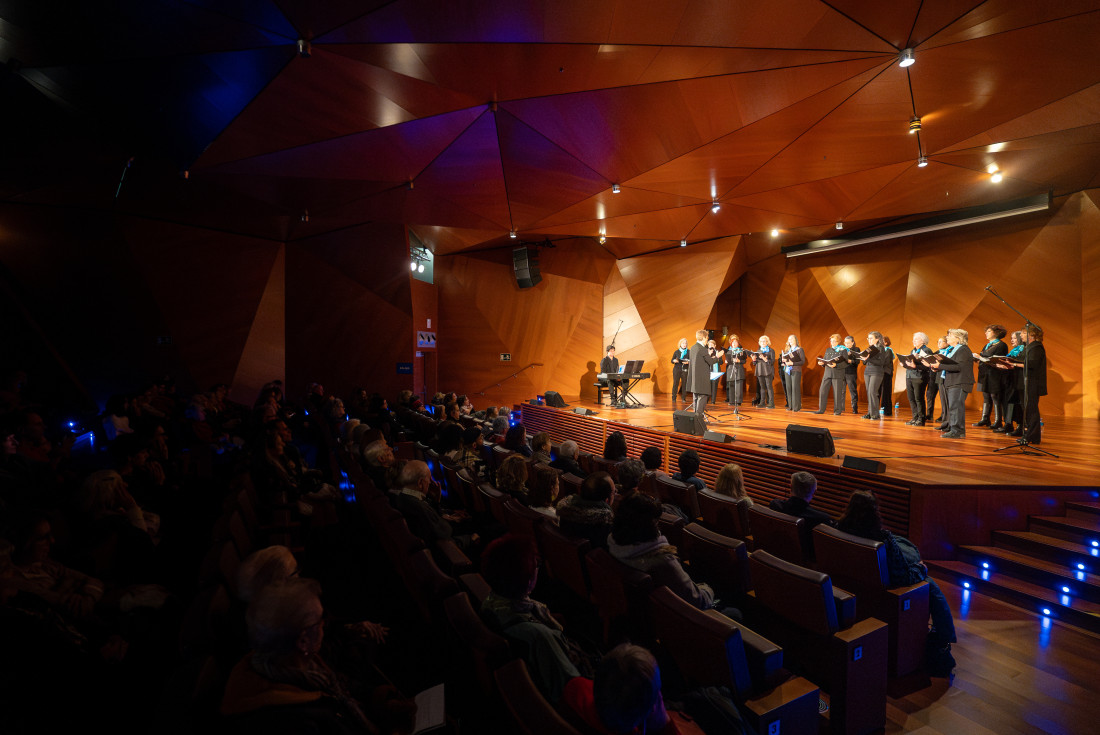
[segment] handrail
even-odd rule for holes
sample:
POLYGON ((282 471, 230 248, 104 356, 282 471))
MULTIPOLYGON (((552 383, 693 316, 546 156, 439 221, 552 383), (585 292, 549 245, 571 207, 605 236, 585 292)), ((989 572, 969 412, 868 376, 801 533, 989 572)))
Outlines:
POLYGON ((501 387, 504 382, 518 376, 519 374, 532 367, 538 366, 540 367, 545 365, 542 363, 530 363, 516 372, 497 383, 486 387, 481 390, 476 392, 479 395, 484 396, 489 389, 496 387, 501 387))

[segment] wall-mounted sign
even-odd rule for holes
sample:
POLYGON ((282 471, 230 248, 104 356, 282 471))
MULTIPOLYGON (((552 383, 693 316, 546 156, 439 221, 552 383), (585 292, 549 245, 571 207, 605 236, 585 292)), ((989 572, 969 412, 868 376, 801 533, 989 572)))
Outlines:
POLYGON ((417 331, 417 348, 430 348, 434 349, 436 346, 436 333, 427 331, 417 331))
POLYGON ((503 361, 511 361, 511 354, 509 353, 500 353, 500 360, 503 361))
POLYGON ((413 363, 398 362, 396 365, 397 371, 396 369, 397 374, 413 374, 413 363))

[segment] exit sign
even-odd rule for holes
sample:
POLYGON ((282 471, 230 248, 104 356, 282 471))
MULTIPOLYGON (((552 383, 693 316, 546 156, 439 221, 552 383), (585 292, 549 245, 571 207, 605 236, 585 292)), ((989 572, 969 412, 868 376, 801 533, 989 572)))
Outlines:
POLYGON ((509 353, 500 353, 500 360, 503 361, 511 361, 511 354, 509 353))

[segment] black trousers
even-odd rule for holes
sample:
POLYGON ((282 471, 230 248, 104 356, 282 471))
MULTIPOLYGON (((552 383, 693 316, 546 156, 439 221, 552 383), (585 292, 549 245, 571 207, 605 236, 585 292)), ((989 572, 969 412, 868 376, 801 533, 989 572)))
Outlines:
POLYGON ((727 399, 728 403, 735 406, 739 406, 743 403, 744 385, 745 382, 743 378, 739 379, 731 378, 727 375, 727 399))
POLYGON ((695 432, 697 436, 702 436, 706 430, 706 424, 704 415, 707 402, 710 397, 708 393, 693 393, 694 400, 693 405, 693 409, 695 413, 694 422, 695 432))
POLYGON ((801 410, 801 388, 802 374, 800 370, 789 373, 784 372, 783 376, 788 402, 788 407, 793 411, 797 411, 801 410))
POLYGON ((758 397, 760 401, 760 405, 770 408, 774 408, 775 404, 774 393, 774 376, 770 375, 766 376, 758 376, 757 380, 758 384, 758 397))
POLYGON ((875 374, 869 375, 865 374, 865 384, 868 401, 868 415, 872 418, 878 418, 880 414, 881 396, 883 378, 883 374, 875 374))
POLYGON ((927 418, 925 396, 928 386, 927 377, 923 375, 919 379, 906 378, 906 385, 907 395, 911 411, 913 421, 923 421, 927 418))
POLYGON ((1037 391, 1028 386, 1024 389, 1024 416, 1026 416, 1026 423, 1023 427, 1024 437, 1031 443, 1039 443, 1041 440, 1041 433, 1042 429, 1039 408, 1039 396, 1037 391))
POLYGON ((673 364, 672 371, 672 386, 671 393, 674 398, 679 393, 682 399, 686 397, 686 372, 681 364, 673 364))
POLYGON ((843 413, 845 402, 845 382, 843 377, 837 377, 835 378, 824 378, 819 389, 819 405, 818 410, 822 412, 826 410, 829 391, 831 386, 833 392, 834 408, 834 414, 839 415, 843 413))
MULTIPOLYGON (((936 398, 940 394, 941 384, 937 376, 933 374, 928 378, 927 391, 926 418, 934 421, 936 412, 935 407, 936 398)), ((943 416, 944 412, 943 409, 946 404, 946 395, 941 396, 941 409, 939 413, 943 416)))
POLYGON ((845 372, 845 380, 847 388, 850 393, 851 408, 853 413, 858 413, 858 374, 854 372, 849 373, 845 372))
POLYGON ((881 389, 881 404, 883 416, 893 416, 893 407, 892 403, 893 397, 893 373, 885 373, 883 377, 883 381, 881 389))

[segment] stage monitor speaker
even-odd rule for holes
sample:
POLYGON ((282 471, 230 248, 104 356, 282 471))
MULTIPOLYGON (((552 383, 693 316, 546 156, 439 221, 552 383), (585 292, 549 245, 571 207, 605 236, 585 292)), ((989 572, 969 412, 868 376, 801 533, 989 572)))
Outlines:
POLYGON ((735 437, 734 436, 715 431, 707 430, 702 437, 706 440, 721 443, 731 443, 735 441, 735 437))
POLYGON ((583 407, 577 407, 573 409, 575 414, 587 416, 594 415, 595 412, 583 407))
POLYGON ((790 424, 786 428, 787 451, 819 457, 831 457, 834 451, 833 439, 828 428, 813 427, 790 424))
POLYGON ((568 405, 557 391, 546 391, 544 396, 546 405, 557 408, 567 407, 568 405))
POLYGON ((886 466, 884 462, 869 459, 855 456, 845 455, 843 459, 842 466, 846 468, 859 470, 872 473, 881 474, 886 472, 886 466))
POLYGON ((513 261, 515 276, 520 289, 532 288, 541 281, 537 247, 524 245, 513 248, 513 261))
POLYGON ((679 411, 674 411, 674 432, 696 435, 695 426, 695 413, 692 411, 681 410, 679 411))

